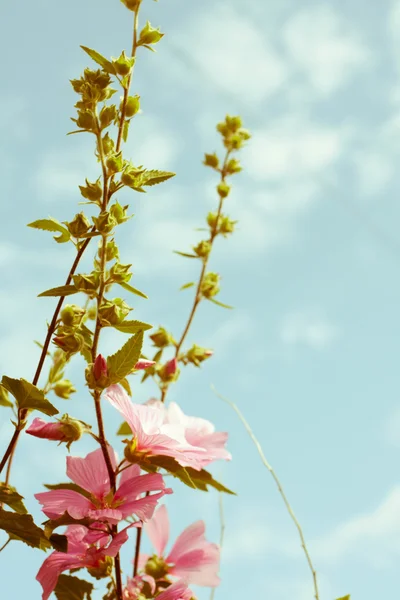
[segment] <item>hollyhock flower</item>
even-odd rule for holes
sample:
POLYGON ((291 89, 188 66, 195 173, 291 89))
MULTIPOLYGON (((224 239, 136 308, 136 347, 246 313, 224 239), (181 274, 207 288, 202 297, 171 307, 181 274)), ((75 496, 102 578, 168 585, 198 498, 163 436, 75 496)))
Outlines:
POLYGON ((152 520, 145 524, 146 531, 157 554, 153 556, 141 555, 140 564, 146 573, 158 579, 171 575, 200 586, 215 587, 219 585, 220 581, 218 573, 220 558, 220 550, 217 545, 209 542, 205 539, 205 525, 203 520, 197 521, 184 530, 176 540, 169 553, 165 557, 165 550, 169 537, 169 522, 167 508, 163 505, 156 511, 152 520))
POLYGON ((127 393, 119 385, 111 385, 105 392, 105 397, 124 417, 131 429, 134 437, 128 449, 132 458, 148 456, 166 456, 173 457, 182 466, 189 466, 197 470, 201 470, 206 452, 204 448, 194 446, 186 441, 184 429, 181 425, 172 425, 166 422, 164 408, 157 405, 145 405, 133 404, 127 393))
POLYGON ((194 596, 190 590, 187 586, 184 581, 178 581, 170 586, 165 590, 157 596, 157 600, 190 600, 194 596))
POLYGON ((49 423, 40 418, 35 418, 26 431, 26 433, 39 438, 62 442, 66 442, 68 449, 73 442, 79 440, 86 428, 82 422, 71 418, 67 415, 64 415, 59 421, 49 423))
POLYGON ((138 575, 132 578, 128 577, 126 586, 123 591, 123 600, 137 600, 142 592, 142 590, 147 588, 151 595, 153 596, 156 590, 156 584, 154 578, 148 575, 142 574, 144 575, 138 575))
MULTIPOLYGON (((158 500, 167 493, 172 493, 171 489, 166 489, 164 481, 160 474, 151 474, 141 475, 139 465, 132 465, 123 471, 119 480, 115 494, 111 490, 108 471, 101 448, 88 454, 85 458, 73 457, 67 457, 67 476, 85 491, 85 495, 70 489, 58 489, 36 494, 35 498, 42 504, 42 510, 48 518, 54 519, 62 515, 66 512, 74 519, 80 519, 86 517, 115 524, 129 516, 136 515, 139 519, 144 520, 151 518, 158 500), (140 497, 143 493, 147 493, 159 490, 156 494, 140 497)), ((114 469, 116 468, 116 457, 114 452, 111 448, 109 453, 114 469)))
POLYGON ((112 539, 110 535, 105 536, 103 535, 101 540, 96 543, 92 543, 87 539, 89 531, 86 527, 75 525, 69 526, 65 534, 68 540, 68 553, 54 552, 46 558, 39 571, 36 578, 43 588, 42 600, 47 600, 56 586, 59 575, 65 571, 72 569, 86 567, 98 576, 102 573, 107 575, 113 562, 108 557, 114 558, 118 553, 121 547, 128 539, 127 529, 138 524, 132 524, 120 532, 112 539))
POLYGON ((134 370, 141 370, 146 369, 156 364, 156 362, 151 360, 144 359, 140 359, 136 364, 134 368, 136 369, 134 370))
POLYGON ((96 380, 96 381, 100 380, 102 376, 107 377, 108 373, 107 362, 103 355, 99 354, 96 358, 93 367, 93 374, 96 380))

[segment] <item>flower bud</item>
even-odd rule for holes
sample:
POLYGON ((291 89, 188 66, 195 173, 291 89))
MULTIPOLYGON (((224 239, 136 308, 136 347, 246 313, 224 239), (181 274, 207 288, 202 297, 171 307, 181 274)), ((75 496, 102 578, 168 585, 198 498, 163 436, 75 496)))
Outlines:
POLYGON ((228 162, 226 166, 225 171, 227 174, 234 174, 239 172, 243 169, 242 168, 239 161, 235 158, 231 158, 228 162))
POLYGON ((99 178, 96 182, 92 183, 86 179, 86 186, 79 186, 82 196, 90 201, 95 202, 102 198, 103 191, 99 178))
POLYGON ((117 153, 119 154, 113 154, 107 158, 106 162, 107 170, 113 174, 121 171, 123 167, 123 159, 122 152, 117 153))
POLYGON ((187 352, 183 357, 183 361, 185 364, 190 363, 194 364, 197 367, 205 360, 209 358, 213 355, 213 351, 209 349, 203 348, 194 344, 187 352))
POLYGON ((69 333, 59 328, 57 331, 57 335, 53 339, 53 343, 64 351, 68 355, 76 354, 78 352, 83 348, 84 344, 84 338, 77 332, 73 333, 69 333))
POLYGON ((236 116, 232 117, 228 115, 226 117, 226 124, 229 130, 233 133, 234 133, 239 129, 242 127, 242 121, 240 117, 236 116))
POLYGON ((208 256, 211 250, 212 246, 210 242, 208 241, 201 241, 197 246, 193 247, 194 252, 199 256, 199 257, 204 258, 208 256))
POLYGON ((137 168, 130 164, 128 164, 125 168, 121 176, 121 182, 125 185, 129 187, 134 187, 139 177, 144 170, 143 168, 137 168))
POLYGON ((200 292, 203 297, 209 299, 217 295, 220 290, 219 284, 220 282, 220 275, 216 273, 208 272, 204 278, 200 288, 200 292))
POLYGON ((67 224, 68 230, 72 236, 78 238, 83 235, 87 233, 90 227, 90 222, 83 212, 76 214, 73 220, 67 224))
POLYGON ((155 333, 149 336, 153 342, 156 347, 162 348, 176 344, 171 334, 168 333, 164 327, 160 327, 155 333))
POLYGON ((103 326, 111 326, 120 324, 124 320, 131 310, 125 301, 120 298, 115 298, 112 300, 106 300, 98 310, 98 315, 100 322, 103 326))
POLYGON ((110 213, 119 225, 120 224, 127 221, 131 217, 127 216, 127 211, 129 207, 129 205, 122 206, 117 202, 115 202, 110 208, 110 213))
POLYGON ((78 110, 78 119, 73 119, 76 123, 78 127, 85 130, 92 131, 96 128, 96 123, 94 115, 92 111, 88 110, 78 110))
POLYGON ((178 362, 176 358, 174 358, 169 361, 163 366, 156 371, 160 379, 165 383, 170 383, 176 380, 179 375, 178 362))
POLYGON ((235 225, 237 222, 230 219, 226 216, 222 216, 221 219, 220 223, 219 232, 226 237, 229 233, 230 234, 234 232, 235 225))
POLYGON ((96 381, 98 381, 103 377, 107 377, 108 375, 107 361, 106 360, 100 353, 96 358, 93 367, 93 374, 95 378, 96 381))
POLYGON ((92 273, 88 274, 73 275, 73 281, 76 288, 81 292, 83 292, 91 296, 95 295, 100 283, 100 279, 99 272, 93 271, 92 273))
POLYGON ((121 1, 129 10, 133 11, 137 11, 140 6, 141 0, 121 0, 121 1))
POLYGON ((156 580, 164 578, 168 573, 168 567, 164 560, 160 556, 154 555, 148 559, 145 566, 145 570, 146 574, 152 576, 156 580))
POLYGON ((150 45, 159 42, 164 35, 160 30, 152 27, 148 20, 145 26, 140 33, 138 45, 150 45))
POLYGON ((40 418, 35 418, 26 432, 27 433, 35 437, 54 441, 65 442, 68 449, 73 442, 79 440, 87 428, 87 426, 82 422, 72 418, 65 414, 57 422, 49 423, 40 418))
POLYGON ((124 456, 127 461, 133 464, 135 464, 139 461, 142 456, 141 452, 137 452, 137 442, 136 438, 134 438, 130 440, 123 440, 125 443, 124 456))
POLYGON ((208 166, 215 169, 218 169, 219 165, 219 159, 216 153, 212 154, 207 154, 206 152, 205 157, 203 163, 206 166, 208 166))
POLYGON ((61 312, 61 319, 64 325, 73 327, 79 325, 85 313, 85 309, 82 308, 76 305, 66 305, 61 312))
POLYGON ((218 215, 219 214, 210 212, 207 216, 207 222, 211 230, 214 230, 214 228, 217 228, 218 219, 218 215))
POLYGON ((135 58, 126 56, 124 50, 120 56, 112 61, 117 74, 124 77, 130 73, 135 62, 135 58))
POLYGON ((98 217, 92 217, 95 226, 98 231, 102 234, 107 235, 112 232, 115 227, 117 223, 116 219, 107 211, 102 211, 98 217))
POLYGON ((115 105, 108 105, 110 106, 105 106, 101 109, 99 117, 101 129, 105 129, 106 128, 114 122, 117 117, 117 109, 115 105))
POLYGON ((120 263, 115 263, 111 268, 109 274, 109 278, 107 283, 128 283, 132 276, 132 274, 130 271, 131 264, 124 265, 120 263))
POLYGON ((155 365, 156 363, 155 361, 144 359, 140 359, 136 364, 134 368, 136 369, 134 370, 143 370, 151 367, 155 365))
POLYGON ((102 141, 102 145, 104 154, 107 156, 114 152, 115 150, 115 145, 113 139, 110 137, 108 132, 103 136, 102 141))
POLYGON ((113 238, 112 240, 108 241, 106 247, 106 261, 110 261, 115 259, 118 260, 119 258, 119 251, 118 247, 115 242, 113 238))
POLYGON ((130 118, 132 117, 138 113, 140 109, 140 96, 136 95, 134 96, 129 96, 127 100, 125 111, 126 117, 130 118))
POLYGON ((69 399, 71 394, 76 392, 77 391, 75 387, 73 385, 71 381, 64 379, 66 380, 61 380, 56 383, 52 388, 55 394, 60 398, 68 400, 69 399))
POLYGON ((229 195, 230 189, 231 189, 229 185, 224 182, 221 182, 217 187, 217 191, 221 198, 225 198, 229 195))
POLYGON ((106 578, 111 576, 113 572, 113 567, 114 563, 113 559, 109 556, 105 556, 104 559, 100 560, 96 566, 91 567, 87 567, 87 570, 90 575, 95 578, 98 579, 106 578))

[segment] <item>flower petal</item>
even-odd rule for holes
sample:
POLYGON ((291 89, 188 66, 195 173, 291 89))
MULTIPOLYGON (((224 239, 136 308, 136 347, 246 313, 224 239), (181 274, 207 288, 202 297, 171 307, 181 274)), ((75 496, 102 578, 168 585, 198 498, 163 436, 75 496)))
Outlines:
MULTIPOLYGON (((101 448, 90 453, 84 458, 67 456, 67 475, 71 480, 100 499, 110 491, 110 482, 107 468, 101 448)), ((114 469, 116 468, 116 460, 115 453, 112 448, 108 447, 110 459, 114 469)))
POLYGON ((37 580, 41 585, 43 589, 42 600, 48 600, 48 599, 56 586, 59 575, 63 572, 73 568, 81 567, 81 560, 75 556, 64 553, 54 552, 46 558, 39 571, 36 577, 37 580))
POLYGON ((76 519, 80 519, 86 516, 92 506, 91 502, 87 498, 72 490, 62 489, 59 489, 35 494, 35 498, 42 504, 42 510, 47 517, 51 519, 54 519, 62 515, 66 512, 72 517, 76 519))
POLYGON ((144 525, 145 530, 158 556, 163 556, 169 538, 170 532, 169 518, 166 506, 162 504, 158 509, 151 520, 144 525))

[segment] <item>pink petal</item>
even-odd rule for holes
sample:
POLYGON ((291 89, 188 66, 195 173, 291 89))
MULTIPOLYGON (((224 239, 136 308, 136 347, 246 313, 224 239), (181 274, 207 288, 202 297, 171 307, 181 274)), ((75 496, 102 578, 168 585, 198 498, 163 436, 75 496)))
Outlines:
POLYGON ((176 540, 167 558, 167 562, 177 564, 183 555, 199 546, 203 546, 206 541, 204 536, 205 530, 205 521, 199 520, 188 527, 182 532, 176 540))
POLYGON ((36 437, 46 439, 58 441, 63 441, 65 438, 64 428, 63 424, 58 422, 50 423, 45 422, 42 418, 35 418, 32 422, 28 429, 26 429, 26 433, 36 437))
POLYGON ((157 600, 190 600, 192 596, 191 592, 184 581, 178 581, 167 588, 167 589, 157 596, 157 600))
POLYGON ((39 571, 36 577, 37 580, 41 585, 43 589, 42 600, 48 600, 48 599, 56 586, 59 575, 63 572, 73 568, 81 567, 81 560, 75 556, 64 553, 54 552, 46 558, 39 571))
POLYGON ((141 359, 136 363, 135 368, 137 370, 142 370, 150 367, 156 364, 156 362, 151 360, 141 359))
MULTIPOLYGON (((96 497, 100 499, 110 491, 110 482, 107 468, 101 447, 93 452, 89 453, 85 458, 73 457, 67 456, 67 474, 70 479, 78 485, 91 493, 96 497)), ((114 451, 108 446, 111 461, 115 470, 116 467, 116 460, 114 451)))
POLYGON ((171 489, 168 488, 158 493, 143 497, 143 498, 124 503, 124 505, 121 505, 121 511, 124 517, 131 516, 134 514, 142 521, 146 521, 152 518, 154 511, 159 499, 168 493, 172 493, 171 489))
POLYGON ((141 471, 140 466, 137 464, 132 464, 132 465, 124 469, 121 474, 119 480, 119 487, 120 487, 127 481, 131 479, 140 475, 141 471))
POLYGON ((104 548, 100 551, 103 556, 108 556, 115 557, 118 553, 121 547, 128 539, 128 535, 127 530, 133 527, 139 527, 142 525, 139 523, 134 523, 129 525, 122 530, 114 537, 112 541, 107 548, 104 548))
POLYGON ((108 373, 107 362, 105 358, 100 354, 96 357, 93 367, 93 373, 96 380, 97 382, 103 376, 107 377, 108 373))
POLYGON ((86 527, 79 525, 71 525, 67 527, 65 534, 68 540, 68 554, 81 554, 85 552, 89 544, 86 542, 86 538, 88 531, 86 527))
POLYGON ((219 585, 220 579, 218 575, 220 558, 220 551, 217 545, 209 543, 205 549, 195 549, 187 553, 180 558, 177 564, 170 569, 170 573, 180 578, 185 578, 187 581, 196 585, 208 587, 215 587, 219 585))
POLYGON ((140 421, 134 409, 133 404, 127 393, 119 385, 112 385, 105 390, 104 397, 109 401, 111 405, 119 411, 132 429, 133 434, 138 435, 142 430, 140 421))
POLYGON ((61 489, 35 494, 35 498, 42 504, 42 510, 47 517, 51 519, 57 518, 67 512, 72 517, 76 519, 80 519, 86 516, 93 505, 87 498, 72 490, 61 489))
POLYGON ((117 524, 122 520, 123 516, 121 510, 117 509, 105 508, 107 509, 94 509, 89 511, 88 516, 93 519, 101 521, 106 521, 112 524, 117 524))
POLYGON ((143 526, 158 556, 163 556, 169 538, 170 532, 169 519, 167 509, 165 505, 161 505, 158 509, 151 520, 143 526))
POLYGON ((136 476, 134 475, 130 478, 125 480, 118 488, 114 497, 115 500, 125 499, 128 500, 134 500, 143 493, 152 491, 163 490, 165 487, 165 483, 162 475, 158 473, 148 474, 136 476))

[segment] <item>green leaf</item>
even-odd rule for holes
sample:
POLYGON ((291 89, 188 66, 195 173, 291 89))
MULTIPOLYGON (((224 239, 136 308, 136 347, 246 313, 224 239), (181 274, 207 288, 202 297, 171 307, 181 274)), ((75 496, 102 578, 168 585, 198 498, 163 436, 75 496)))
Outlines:
POLYGON ((19 409, 28 409, 37 410, 49 416, 53 416, 59 412, 44 396, 43 392, 27 381, 23 379, 15 379, 3 376, 1 383, 14 397, 16 399, 19 409))
POLYGON ((104 69, 107 73, 115 75, 115 69, 111 61, 110 61, 93 49, 81 45, 81 48, 98 64, 104 69))
POLYGON ((213 298, 208 298, 209 301, 212 302, 217 305, 224 308, 229 309, 233 309, 234 307, 223 303, 218 301, 213 298))
POLYGON ((123 282, 118 282, 118 284, 126 290, 132 293, 145 299, 148 299, 148 296, 139 290, 131 286, 127 283, 123 282))
POLYGON ((190 282, 188 283, 187 283, 181 286, 180 289, 181 290, 187 289, 194 286, 195 284, 195 282, 190 282))
POLYGON ((38 548, 44 550, 51 548, 51 543, 46 538, 42 529, 35 524, 31 515, 29 514, 20 514, 0 509, 0 529, 4 530, 9 535, 11 539, 21 541, 31 547, 38 548))
POLYGON ((94 587, 92 583, 73 576, 61 574, 58 578, 58 581, 54 593, 58 600, 91 600, 94 587))
POLYGON ((0 385, 0 406, 8 407, 12 407, 14 405, 13 404, 9 398, 8 392, 7 391, 4 387, 0 385))
POLYGON ((126 379, 128 378, 123 378, 119 383, 125 390, 130 397, 132 397, 132 391, 128 380, 126 379))
POLYGON ((51 217, 47 219, 43 219, 32 222, 27 226, 33 228, 53 232, 60 232, 61 236, 54 236, 55 241, 59 243, 64 243, 69 241, 71 237, 69 232, 67 228, 65 227, 55 219, 51 217))
POLYGON ((208 486, 212 487, 221 492, 233 495, 237 494, 224 486, 213 478, 213 476, 207 471, 203 469, 198 471, 190 467, 182 467, 174 458, 163 456, 152 456, 140 462, 142 468, 151 472, 156 467, 165 469, 169 473, 180 480, 189 487, 202 490, 203 491, 208 491, 208 486))
POLYGON ((132 334, 136 333, 140 331, 145 331, 151 329, 153 326, 149 324, 134 320, 129 321, 124 321, 117 325, 113 325, 114 328, 124 333, 128 333, 132 334))
POLYGON ((65 483, 55 484, 44 484, 45 487, 50 490, 57 490, 62 489, 71 490, 76 492, 89 499, 91 499, 91 493, 82 488, 78 485, 74 483, 68 482, 65 483))
POLYGON ((350 595, 346 595, 346 596, 341 597, 336 600, 351 600, 351 599, 350 595))
POLYGON ((27 514, 27 510, 22 501, 23 497, 17 492, 16 488, 13 487, 4 483, 0 483, 0 505, 5 504, 14 510, 17 514, 27 514))
POLYGON ((141 331, 129 338, 129 339, 123 347, 114 354, 107 358, 108 378, 110 384, 118 383, 133 371, 134 368, 140 357, 143 341, 143 332, 141 331))
POLYGON ((168 180, 176 175, 175 173, 171 172, 156 170, 147 170, 141 175, 140 182, 140 186, 152 186, 163 182, 168 180))
POLYGON ((132 431, 130 427, 127 422, 123 422, 125 423, 122 423, 117 432, 117 435, 127 435, 131 436, 132 435, 132 431))
POLYGON ((52 297, 63 296, 63 297, 78 293, 78 291, 74 285, 63 285, 65 286, 61 286, 47 290, 46 291, 39 294, 38 297, 52 297))
POLYGON ((130 120, 125 120, 123 127, 123 135, 122 133, 123 141, 125 142, 127 141, 129 132, 130 120))
POLYGON ((192 258, 199 259, 199 257, 198 255, 186 253, 178 251, 172 251, 175 253, 181 256, 188 258, 192 258))
POLYGON ((52 534, 49 539, 50 542, 52 546, 56 551, 60 552, 67 553, 68 549, 68 539, 65 535, 57 534, 52 534))

